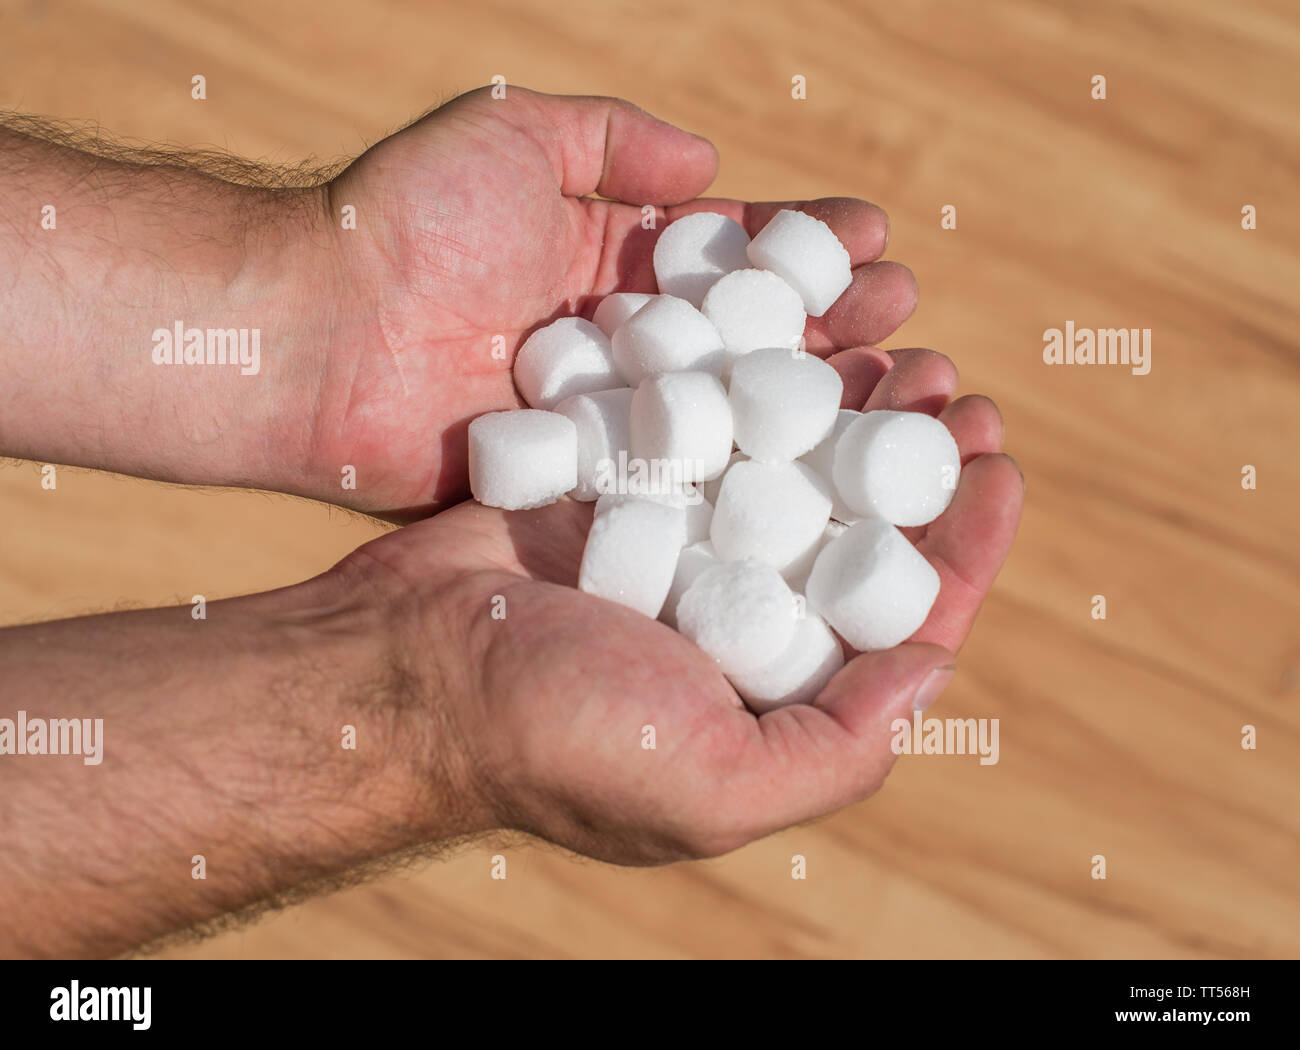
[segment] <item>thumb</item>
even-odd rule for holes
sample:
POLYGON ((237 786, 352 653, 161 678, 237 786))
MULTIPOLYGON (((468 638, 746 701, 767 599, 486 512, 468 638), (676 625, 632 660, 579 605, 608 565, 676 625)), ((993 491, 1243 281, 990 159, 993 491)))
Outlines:
POLYGON ((955 672, 955 655, 939 645, 915 642, 897 646, 892 649, 858 655, 833 678, 814 704, 840 725, 852 739, 871 750, 880 734, 892 735, 888 726, 898 717, 910 719, 914 710, 923 710, 936 700, 955 672))
POLYGON ((758 720, 764 741, 763 759, 755 765, 749 791, 763 796, 774 829, 805 821, 870 796, 881 786, 897 758, 891 746, 896 718, 912 722, 913 712, 932 704, 955 673, 954 655, 946 649, 929 643, 906 643, 889 650, 862 654, 854 658, 833 678, 813 705, 792 705, 766 713, 758 720))
POLYGON ((635 204, 673 205, 698 197, 715 178, 719 154, 708 140, 667 123, 624 100, 609 97, 552 95, 511 87, 505 101, 484 102, 481 92, 472 98, 530 135, 547 152, 562 193, 573 198, 596 193, 608 198, 635 204))

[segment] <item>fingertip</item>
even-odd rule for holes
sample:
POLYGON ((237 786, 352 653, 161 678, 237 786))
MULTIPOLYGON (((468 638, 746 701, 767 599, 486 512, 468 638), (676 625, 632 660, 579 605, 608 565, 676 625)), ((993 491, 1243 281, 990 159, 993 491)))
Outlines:
POLYGON ((1010 455, 1005 453, 999 453, 1000 456, 1014 466, 1020 476, 1022 495, 1027 486, 1025 473, 1018 460, 1010 455))
POLYGON ((720 160, 718 150, 709 139, 666 122, 630 104, 615 99, 609 114, 605 140, 605 158, 603 171, 596 191, 608 198, 634 204, 668 206, 691 200, 701 195, 716 177, 720 160))
POLYGON ((866 410, 920 411, 936 416, 949 402, 958 387, 959 377, 956 366, 947 356, 926 348, 907 348, 888 352, 894 364, 872 392, 866 404, 866 410))
POLYGON ((855 269, 850 285, 824 316, 829 335, 838 346, 849 346, 879 343, 898 329, 916 310, 919 299, 916 279, 909 268, 893 261, 877 261, 855 269))
POLYGON ((963 465, 982 455, 1000 452, 1003 444, 1005 429, 1002 415, 995 402, 983 395, 966 395, 953 401, 939 413, 939 418, 949 429, 957 443, 963 465))
MULTIPOLYGON (((946 542, 941 552, 951 561, 966 562, 968 554, 979 557, 982 563, 985 551, 1008 549, 1020 513, 1024 488, 1024 477, 1017 462, 1004 452, 979 455, 963 467, 953 499, 949 506, 929 528, 926 539, 936 535, 946 542)), ((979 585, 990 583, 993 573, 988 572, 971 581, 979 585)))
POLYGON ((639 205, 667 206, 691 199, 703 192, 717 174, 718 152, 709 140, 664 121, 625 100, 611 97, 554 95, 512 87, 506 96, 509 104, 486 100, 476 92, 473 104, 484 106, 486 112, 499 113, 534 140, 549 158, 562 194, 577 198, 596 193, 609 199, 639 205))

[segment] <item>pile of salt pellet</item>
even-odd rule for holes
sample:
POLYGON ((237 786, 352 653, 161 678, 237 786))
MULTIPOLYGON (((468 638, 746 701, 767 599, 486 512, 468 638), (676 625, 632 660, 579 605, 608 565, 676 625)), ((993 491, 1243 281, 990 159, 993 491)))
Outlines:
POLYGON ((957 445, 943 423, 921 412, 841 410, 842 381, 833 367, 801 349, 806 316, 822 316, 851 283, 850 256, 828 225, 804 213, 783 209, 751 240, 739 223, 717 213, 694 213, 667 226, 655 246, 654 269, 660 294, 614 293, 601 300, 592 320, 564 317, 531 334, 517 354, 513 378, 529 409, 481 415, 469 425, 470 482, 475 499, 490 506, 519 511, 551 504, 562 496, 597 502, 579 573, 579 589, 663 620, 708 653, 754 712, 812 700, 845 661, 838 636, 859 652, 893 647, 911 636, 926 619, 939 591, 939 575, 898 528, 929 523, 949 506, 960 467, 957 445))

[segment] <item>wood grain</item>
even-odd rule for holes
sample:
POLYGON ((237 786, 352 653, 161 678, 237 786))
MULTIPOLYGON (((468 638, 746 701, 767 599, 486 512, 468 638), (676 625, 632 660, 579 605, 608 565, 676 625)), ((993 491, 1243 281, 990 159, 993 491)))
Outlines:
MULTIPOLYGON (((14 3, 0 35, 0 105, 100 123, 115 133, 286 161, 350 154, 439 101, 497 75, 542 90, 620 95, 714 140, 724 159, 716 194, 765 200, 847 193, 877 201, 893 216, 889 256, 913 267, 922 289, 920 310, 887 346, 934 346, 958 362, 963 390, 995 397, 1029 486, 1021 536, 934 715, 1001 718, 1001 762, 987 767, 965 757, 904 758, 876 799, 711 862, 625 871, 522 844, 507 846, 508 879, 489 878, 490 846, 306 904, 249 928, 166 951, 175 957, 358 956, 937 956, 1118 957, 1294 956, 1300 952, 1300 709, 1300 567, 1295 552, 1300 436, 1300 206, 1300 18, 1287 0, 1053 4, 568 2, 180 3, 14 3), (1065 324, 1152 329, 1152 371, 1044 365, 1042 332, 1065 324), (208 102, 189 99, 193 73, 208 77, 208 102), (1090 857, 1106 855, 1108 879, 1090 879, 1090 857), (807 857, 808 880, 790 879, 794 853, 807 857), (1258 750, 1239 745, 1245 723, 1258 727, 1258 750), (956 205, 957 229, 940 229, 940 208, 956 205), (1258 490, 1242 490, 1242 465, 1257 467, 1258 490), (1107 76, 1107 99, 1090 98, 1092 75, 1107 76), (1257 207, 1258 230, 1241 229, 1244 204, 1257 207), (1091 619, 1094 594, 1107 596, 1108 619, 1091 619), (807 77, 807 100, 790 98, 793 75, 807 77)), ((304 579, 382 529, 378 523, 312 503, 259 493, 192 490, 83 471, 62 471, 56 492, 42 491, 34 463, 1 468, 0 623, 243 593, 304 579)))

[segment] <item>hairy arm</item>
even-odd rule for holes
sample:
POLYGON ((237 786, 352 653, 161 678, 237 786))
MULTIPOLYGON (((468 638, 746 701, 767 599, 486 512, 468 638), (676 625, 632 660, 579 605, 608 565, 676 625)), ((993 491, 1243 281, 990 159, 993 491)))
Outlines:
POLYGON ((11 114, 0 121, 0 370, 0 454, 99 468, 181 482, 254 486, 327 498, 338 490, 338 478, 314 476, 308 463, 313 415, 322 380, 322 361, 336 334, 337 264, 325 211, 324 172, 278 171, 216 154, 182 155, 159 149, 126 149, 62 127, 11 114), (159 329, 174 334, 177 325, 204 332, 204 364, 163 364, 159 329), (214 329, 213 358, 227 345, 228 330, 248 330, 244 363, 207 364, 207 329, 214 329), (258 331, 256 372, 251 364, 253 329, 258 331))
POLYGON ((258 596, 211 603, 201 621, 182 608, 119 613, 0 630, 0 680, 5 701, 0 741, 12 751, 20 710, 30 736, 35 725, 61 719, 102 720, 92 762, 73 754, 0 754, 0 956, 109 956, 230 913, 285 903, 389 856, 472 833, 487 824, 459 771, 447 766, 446 726, 422 696, 398 646, 410 613, 392 595, 379 602, 367 582, 343 568, 308 583, 258 596), (345 726, 354 727, 355 748, 345 748, 345 726), (206 878, 193 877, 201 854, 206 878))

